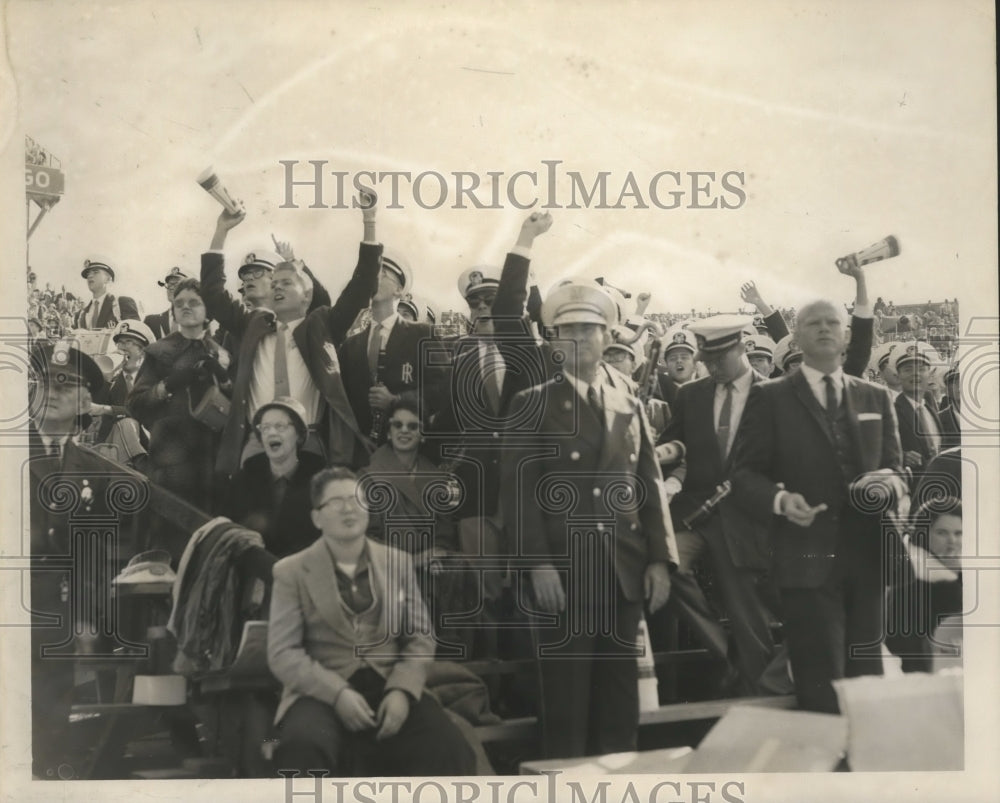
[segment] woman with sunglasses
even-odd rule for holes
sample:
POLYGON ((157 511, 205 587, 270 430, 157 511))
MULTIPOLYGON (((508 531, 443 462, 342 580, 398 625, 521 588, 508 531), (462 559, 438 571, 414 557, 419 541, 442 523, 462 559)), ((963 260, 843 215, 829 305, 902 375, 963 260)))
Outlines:
POLYGON ((126 402, 127 411, 150 432, 149 445, 150 479, 206 511, 212 511, 217 498, 213 493, 213 467, 220 434, 192 416, 191 411, 214 384, 226 395, 232 387, 227 371, 231 356, 209 335, 206 311, 198 279, 189 278, 179 282, 174 289, 171 308, 179 329, 151 344, 146 350, 143 362, 126 402))
POLYGON ((439 643, 463 644, 472 649, 474 629, 459 630, 442 626, 442 614, 472 611, 478 600, 474 573, 453 571, 438 572, 440 559, 447 556, 460 561, 456 526, 448 511, 449 477, 420 451, 422 440, 421 419, 416 402, 402 397, 393 402, 387 410, 387 441, 373 453, 369 464, 362 472, 361 484, 369 504, 369 537, 413 554, 417 578, 425 598, 439 643))

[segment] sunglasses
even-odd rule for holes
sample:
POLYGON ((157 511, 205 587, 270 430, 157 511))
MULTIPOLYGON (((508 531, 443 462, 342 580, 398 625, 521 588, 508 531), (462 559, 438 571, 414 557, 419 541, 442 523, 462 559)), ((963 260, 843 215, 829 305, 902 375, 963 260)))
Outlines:
POLYGON ((419 428, 419 422, 403 422, 396 420, 391 420, 389 423, 394 430, 398 430, 405 429, 409 431, 417 431, 419 428))

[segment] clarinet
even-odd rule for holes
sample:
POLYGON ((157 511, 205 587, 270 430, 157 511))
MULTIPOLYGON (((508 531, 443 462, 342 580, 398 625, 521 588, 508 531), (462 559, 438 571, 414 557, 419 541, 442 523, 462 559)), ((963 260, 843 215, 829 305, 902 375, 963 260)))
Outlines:
MULTIPOLYGON (((384 412, 381 408, 375 407, 370 407, 372 422, 371 430, 368 437, 377 444, 384 428, 384 412)), ((375 386, 384 386, 383 382, 377 382, 375 386)))
POLYGON ((693 525, 710 515, 722 500, 730 494, 731 490, 731 482, 727 480, 717 487, 715 493, 709 498, 697 509, 688 516, 682 520, 685 528, 691 529, 693 525))
POLYGON ((651 346, 647 361, 643 367, 638 384, 638 398, 644 405, 652 398, 657 386, 658 376, 657 367, 662 349, 662 341, 656 337, 651 346))

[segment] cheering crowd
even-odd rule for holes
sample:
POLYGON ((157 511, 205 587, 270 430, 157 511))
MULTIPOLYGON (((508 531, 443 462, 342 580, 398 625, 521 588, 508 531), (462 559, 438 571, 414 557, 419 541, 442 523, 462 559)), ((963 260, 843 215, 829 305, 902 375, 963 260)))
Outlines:
MULTIPOLYGON (((142 318, 133 299, 114 294, 115 268, 104 260, 83 263, 90 300, 35 290, 30 276, 36 382, 49 401, 33 408, 32 453, 52 472, 67 471, 77 449, 97 448, 220 522, 190 537, 182 562, 178 651, 196 663, 204 657, 206 633, 189 634, 186 623, 212 620, 187 593, 204 574, 231 571, 236 584, 259 582, 258 614, 268 620, 268 664, 282 691, 274 701, 276 767, 350 774, 474 774, 475 757, 469 741, 426 688, 431 665, 444 658, 536 657, 539 663, 537 704, 545 756, 564 757, 635 750, 639 711, 636 637, 645 618, 654 651, 667 648, 673 621, 680 619, 720 668, 719 695, 796 694, 801 709, 837 713, 834 679, 883 673, 883 643, 909 671, 931 671, 942 649, 935 627, 961 608, 960 375, 953 358, 957 307, 948 301, 894 316, 882 299, 870 303, 864 267, 847 260, 844 298, 814 300, 794 310, 774 310, 752 280, 733 290, 733 307, 754 312, 680 315, 647 311, 651 293, 584 280, 559 283, 544 297, 529 281, 532 247, 554 224, 550 214, 529 214, 501 267, 471 266, 455 279, 469 309, 437 315, 415 292, 421 278, 402 252, 379 242, 375 194, 363 193, 357 265, 345 284, 278 240, 237 259, 238 296, 227 290, 227 235, 246 215, 222 211, 199 267, 175 266, 162 275, 165 311, 142 318), (85 354, 72 337, 85 329, 110 335, 103 353, 85 354), (699 566, 714 578, 709 595, 699 566)), ((35 729, 51 737, 35 745, 36 766, 53 762, 72 679, 33 658, 35 729)), ((65 548, 42 513, 32 513, 32 554, 45 557, 65 548)), ((57 613, 67 605, 65 587, 33 583, 33 610, 57 613)), ((536 265, 549 286, 556 272, 536 265)))

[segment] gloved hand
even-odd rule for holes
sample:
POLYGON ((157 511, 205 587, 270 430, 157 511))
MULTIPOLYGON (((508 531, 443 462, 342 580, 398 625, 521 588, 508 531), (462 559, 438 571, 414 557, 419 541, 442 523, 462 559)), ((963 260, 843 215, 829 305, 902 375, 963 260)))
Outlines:
POLYGON ((199 372, 195 366, 188 367, 174 370, 164 381, 164 386, 169 393, 174 393, 190 386, 196 379, 199 372))
POLYGON ((229 379, 228 375, 226 371, 216 359, 211 357, 207 357, 200 360, 194 366, 205 378, 214 377, 218 383, 223 384, 229 379))

